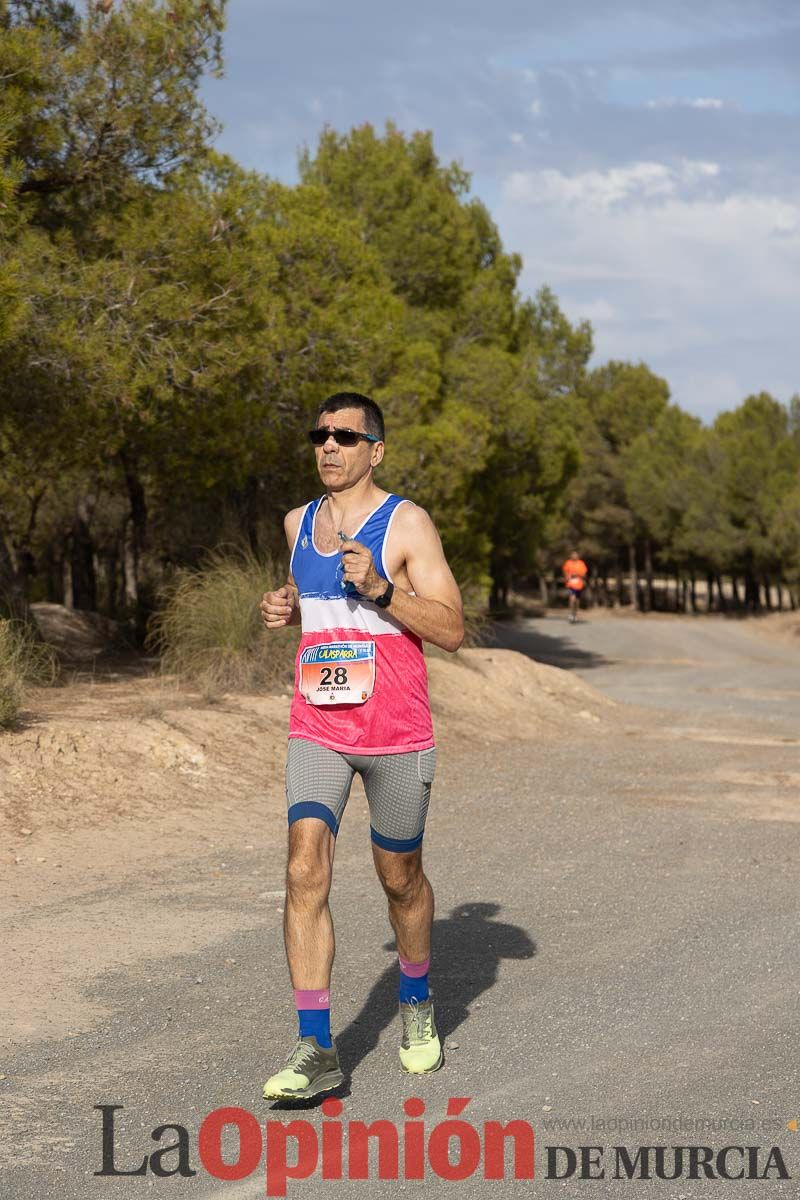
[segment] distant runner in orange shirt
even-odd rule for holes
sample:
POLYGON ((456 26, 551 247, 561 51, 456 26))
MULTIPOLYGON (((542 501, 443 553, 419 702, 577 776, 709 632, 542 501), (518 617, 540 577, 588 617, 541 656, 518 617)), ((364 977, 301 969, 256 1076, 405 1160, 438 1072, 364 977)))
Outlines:
POLYGON ((580 557, 577 550, 573 549, 568 558, 563 564, 562 569, 565 584, 569 594, 569 621, 574 624, 577 620, 577 613, 580 606, 580 595, 586 585, 586 579, 589 570, 587 565, 580 557))

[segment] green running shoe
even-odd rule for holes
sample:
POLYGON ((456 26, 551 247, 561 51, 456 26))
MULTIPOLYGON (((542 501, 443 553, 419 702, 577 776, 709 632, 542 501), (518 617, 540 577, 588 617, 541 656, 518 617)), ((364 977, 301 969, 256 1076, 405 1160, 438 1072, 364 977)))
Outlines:
POLYGON ((275 1099, 286 1098, 307 1099, 334 1089, 344 1082, 344 1077, 340 1068, 335 1044, 330 1048, 321 1047, 314 1036, 300 1037, 289 1057, 285 1068, 267 1080, 263 1088, 264 1099, 275 1099))
POLYGON ((400 1008, 403 1030, 401 1046, 399 1052, 401 1063, 404 1071, 408 1073, 427 1073, 439 1069, 443 1063, 443 1054, 436 1028, 432 1000, 401 1003, 400 1008))

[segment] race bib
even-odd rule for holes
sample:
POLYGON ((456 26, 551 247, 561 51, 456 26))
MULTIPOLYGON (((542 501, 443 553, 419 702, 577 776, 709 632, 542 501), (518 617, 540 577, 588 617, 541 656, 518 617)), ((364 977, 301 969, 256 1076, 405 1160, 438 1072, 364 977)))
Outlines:
POLYGON ((304 698, 313 705, 348 704, 362 704, 373 694, 375 679, 375 643, 370 641, 327 643, 307 648, 301 652, 299 689, 304 698))

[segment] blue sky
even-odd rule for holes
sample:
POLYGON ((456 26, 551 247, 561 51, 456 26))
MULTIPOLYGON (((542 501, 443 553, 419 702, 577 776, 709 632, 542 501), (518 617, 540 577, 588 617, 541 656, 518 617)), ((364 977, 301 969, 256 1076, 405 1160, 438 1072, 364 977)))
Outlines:
POLYGON ((643 360, 668 379, 676 402, 707 420, 755 391, 768 390, 784 401, 800 388, 797 343, 800 304, 800 0, 513 0, 432 0, 389 6, 358 0, 229 0, 225 79, 205 82, 205 101, 224 126, 217 145, 244 164, 289 182, 295 180, 298 146, 313 145, 326 122, 341 132, 367 120, 380 127, 389 118, 405 130, 432 129, 441 159, 458 159, 472 175, 473 191, 489 206, 508 248, 523 255, 522 292, 552 285, 569 317, 593 321, 597 362, 613 358, 643 360))

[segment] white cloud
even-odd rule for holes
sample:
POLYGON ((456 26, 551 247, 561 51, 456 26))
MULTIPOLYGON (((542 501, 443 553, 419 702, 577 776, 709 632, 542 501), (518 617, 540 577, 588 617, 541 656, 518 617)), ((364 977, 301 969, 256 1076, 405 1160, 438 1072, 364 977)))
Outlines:
POLYGON ((570 207, 551 197, 539 211, 534 195, 523 205, 510 189, 503 205, 504 222, 514 227, 513 243, 525 253, 527 243, 526 267, 537 275, 557 273, 562 280, 641 282, 651 293, 652 299, 680 295, 693 293, 692 304, 699 304, 718 288, 722 307, 729 307, 738 294, 751 307, 756 297, 797 304, 797 275, 800 268, 800 203, 769 196, 735 194, 718 200, 685 198, 667 194, 659 205, 636 200, 624 207, 597 206, 591 194, 570 207), (564 247, 560 262, 542 260, 535 250, 541 245, 564 247), (546 242, 523 232, 534 228, 550 230, 546 242))
POLYGON ((683 394, 691 396, 693 401, 692 408, 695 414, 711 421, 719 411, 733 408, 739 404, 744 397, 740 380, 734 371, 703 368, 696 369, 690 368, 684 371, 673 372, 671 383, 673 388, 678 387, 683 394))
POLYGON ((524 135, 518 132, 511 132, 509 135, 509 139, 513 144, 518 146, 524 144, 524 135))
POLYGON ((553 169, 513 172, 506 181, 503 189, 507 199, 513 203, 543 202, 595 209, 607 209, 625 201, 658 199, 676 194, 683 185, 692 185, 717 176, 720 171, 719 164, 703 161, 685 160, 675 166, 656 162, 638 162, 630 165, 572 174, 553 169))
POLYGON ((537 117, 542 116, 542 104, 540 100, 536 98, 530 105, 530 112, 532 116, 537 117))
POLYGON ((800 271, 800 190, 786 198, 748 189, 718 194, 723 179, 718 164, 690 159, 673 165, 648 161, 570 175, 554 169, 509 173, 496 214, 505 241, 523 254, 522 289, 531 291, 545 282, 553 287, 571 319, 587 318, 595 324, 596 362, 611 358, 642 359, 670 380, 676 399, 691 410, 709 415, 718 408, 736 403, 749 392, 766 389, 785 399, 798 383, 789 384, 786 354, 800 320, 797 281, 800 271))
POLYGON ((685 107, 702 110, 720 110, 726 106, 726 102, 722 99, 710 97, 699 97, 692 99, 685 99, 670 97, 654 99, 646 101, 646 107, 651 109, 674 108, 685 107))
POLYGON ((581 320, 588 320, 593 323, 602 323, 617 320, 619 315, 618 310, 606 299, 601 297, 593 300, 580 300, 570 305, 570 317, 581 320))

